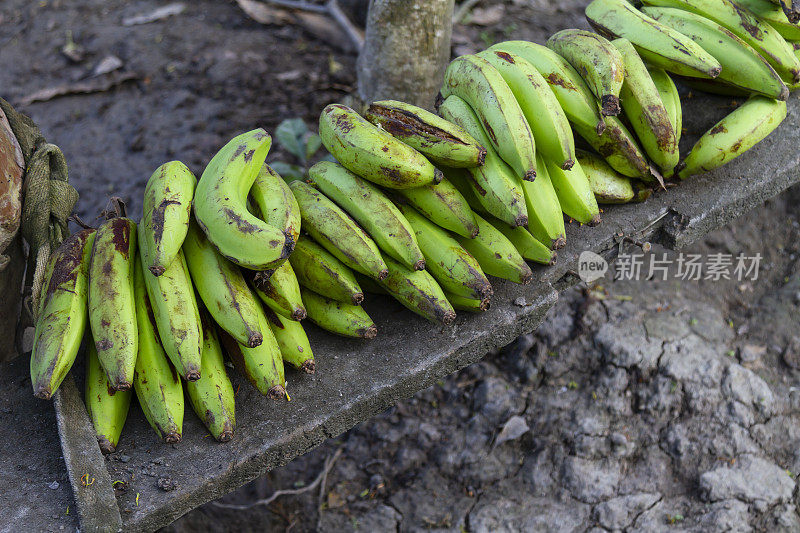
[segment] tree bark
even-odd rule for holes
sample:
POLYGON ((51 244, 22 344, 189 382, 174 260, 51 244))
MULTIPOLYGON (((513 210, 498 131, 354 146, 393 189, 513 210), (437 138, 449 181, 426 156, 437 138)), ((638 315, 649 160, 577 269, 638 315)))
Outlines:
POLYGON ((365 44, 358 59, 358 77, 359 97, 366 103, 380 99, 397 99, 429 109, 433 108, 436 95, 440 88, 444 71, 450 58, 450 46, 454 0, 371 0, 369 7, 365 44))

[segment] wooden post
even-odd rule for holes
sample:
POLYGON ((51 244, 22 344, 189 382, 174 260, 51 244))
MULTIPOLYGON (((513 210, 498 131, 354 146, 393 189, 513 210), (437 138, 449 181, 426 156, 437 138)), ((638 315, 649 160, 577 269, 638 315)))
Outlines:
POLYGON ((366 103, 379 99, 398 99, 429 109, 433 108, 435 97, 441 85, 444 70, 450 58, 450 46, 454 0, 370 0, 365 44, 358 59, 358 84, 359 98, 366 103))

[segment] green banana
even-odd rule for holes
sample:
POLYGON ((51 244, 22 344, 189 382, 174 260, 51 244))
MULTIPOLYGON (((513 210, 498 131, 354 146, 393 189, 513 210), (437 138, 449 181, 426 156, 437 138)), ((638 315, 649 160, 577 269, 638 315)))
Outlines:
POLYGON ((669 115, 658 91, 644 63, 629 40, 620 37, 611 43, 620 51, 625 71, 625 79, 621 93, 622 108, 650 159, 665 171, 671 172, 679 161, 678 142, 669 115))
POLYGON ((259 314, 259 324, 264 337, 262 344, 256 347, 252 348, 239 343, 224 331, 220 331, 220 341, 229 358, 233 361, 234 365, 259 392, 270 399, 278 400, 286 398, 286 394, 283 361, 278 343, 270 328, 265 309, 260 309, 259 314))
POLYGON ((722 69, 719 59, 681 33, 649 17, 647 13, 639 11, 628 0, 593 0, 585 9, 586 18, 596 31, 607 38, 624 38, 631 42, 642 59, 654 65, 683 75, 701 77, 716 78, 722 69))
MULTIPOLYGON (((513 93, 499 72, 486 59, 473 55, 464 55, 453 60, 448 66, 445 72, 444 83, 437 101, 437 105, 452 95, 460 97, 473 109, 486 133, 480 138, 463 124, 459 124, 482 145, 488 150, 490 144, 504 161, 510 165, 519 178, 531 180, 535 177, 535 140, 523 113, 513 93)), ((446 116, 451 122, 456 122, 446 116)))
POLYGON ((531 281, 533 274, 530 268, 512 243, 498 230, 486 220, 476 215, 480 230, 478 235, 473 239, 467 239, 459 236, 455 239, 476 259, 485 273, 494 276, 512 281, 517 283, 526 284, 531 281))
POLYGON ((263 338, 259 326, 257 313, 260 308, 260 304, 249 288, 239 268, 219 254, 196 223, 191 222, 183 247, 183 253, 195 288, 208 311, 218 324, 238 341, 251 347, 259 345, 263 338))
POLYGON ((264 309, 272 332, 278 343, 283 361, 309 374, 315 373, 315 362, 308 338, 303 327, 299 322, 287 319, 269 309, 264 309))
POLYGON ((415 231, 420 246, 426 259, 427 269, 443 290, 451 293, 474 298, 486 298, 494 294, 490 283, 481 269, 477 261, 445 230, 432 223, 410 206, 401 206, 401 210, 415 231))
POLYGON ((599 137, 593 130, 574 124, 574 130, 596 151, 603 156, 612 167, 623 175, 648 181, 653 180, 647 159, 635 138, 618 117, 605 117, 606 128, 599 137))
POLYGON ((682 134, 682 106, 679 93, 675 84, 671 77, 667 74, 665 70, 657 68, 650 68, 649 72, 652 80, 659 92, 662 102, 666 109, 676 136, 676 141, 679 142, 682 134))
POLYGON ((133 285, 134 263, 138 261, 136 249, 137 238, 136 224, 125 216, 109 219, 96 231, 89 270, 88 313, 91 329, 100 361, 114 390, 129 390, 133 383, 134 367, 138 350, 138 344, 133 285))
POLYGON ((432 322, 443 324, 451 324, 455 319, 456 315, 454 310, 446 298, 441 288, 434 278, 426 271, 414 271, 397 262, 390 258, 385 258, 390 274, 379 283, 398 301, 408 309, 432 322))
POLYGON ((445 296, 454 308, 455 309, 469 312, 478 313, 487 311, 490 307, 490 301, 488 298, 484 299, 474 299, 445 292, 445 296))
POLYGON ((511 89, 529 125, 534 137, 538 153, 542 153, 553 160, 562 162, 562 168, 569 169, 573 164, 575 148, 573 135, 567 118, 558 101, 546 82, 534 65, 518 55, 501 50, 487 50, 478 54, 496 68, 511 89))
POLYGON ((586 152, 578 151, 577 158, 587 177, 598 203, 607 204, 627 203, 633 200, 635 196, 633 187, 629 178, 620 175, 613 170, 602 158, 586 152))
POLYGON ((172 161, 162 165, 152 174, 145 188, 143 203, 143 215, 140 223, 139 250, 148 269, 156 276, 160 276, 172 262, 180 249, 186 234, 191 214, 191 207, 197 180, 185 164, 179 161, 172 161))
POLYGON ((488 140, 477 114, 466 101, 453 94, 440 104, 439 111, 445 118, 463 127, 480 142, 487 144, 487 152, 484 166, 468 169, 470 176, 470 185, 485 208, 512 226, 526 225, 528 220, 521 180, 488 144, 488 140))
POLYGON ((731 113, 720 121, 699 139, 683 162, 678 175, 683 179, 691 175, 710 171, 723 165, 739 156, 769 135, 787 117, 787 106, 785 102, 760 96, 753 96, 731 113))
POLYGON ((198 308, 194 290, 184 253, 180 250, 175 259, 160 276, 156 277, 148 270, 144 272, 144 280, 150 300, 161 341, 167 354, 180 375, 189 382, 200 378, 202 343, 202 333, 198 308))
POLYGON ((85 359, 86 363, 85 394, 84 398, 87 411, 94 428, 99 446, 103 454, 109 454, 115 451, 128 414, 132 394, 132 390, 115 391, 101 365, 93 342, 87 342, 85 359))
POLYGON ((394 100, 374 101, 369 107, 365 115, 366 119, 426 156, 434 163, 450 167, 471 167, 483 165, 486 150, 461 127, 457 126, 426 110, 410 104, 394 100))
MULTIPOLYGON (((478 231, 477 225, 472 210, 463 196, 449 180, 445 178, 439 183, 417 188, 398 191, 402 198, 430 220, 441 227, 468 238, 474 237, 478 231)), ((447 171, 446 167, 443 171, 446 175, 447 171)))
POLYGON ((51 399, 75 361, 85 332, 88 319, 87 310, 88 273, 95 233, 95 229, 84 229, 68 237, 51 256, 46 268, 41 289, 30 362, 31 382, 35 396, 42 399, 51 399))
POLYGON ((256 293, 262 301, 275 312, 291 320, 298 321, 306 319, 306 311, 301 300, 299 283, 291 264, 287 261, 275 270, 272 276, 265 281, 255 280, 253 284, 256 293))
POLYGON ((781 4, 767 0, 735 0, 734 3, 739 6, 747 9, 776 29, 786 41, 800 40, 800 26, 796 25, 797 19, 793 24, 789 19, 781 4))
POLYGON ((646 7, 642 10, 658 21, 682 33, 693 40, 711 54, 718 58, 723 67, 718 79, 736 87, 774 98, 785 100, 790 92, 779 76, 766 60, 751 46, 721 25, 697 14, 679 9, 646 7))
POLYGON ((360 306, 329 299, 305 288, 301 288, 302 298, 308 312, 308 318, 315 324, 323 329, 336 334, 348 337, 368 339, 373 339, 377 334, 377 328, 372 320, 360 306))
POLYGON ((537 153, 537 179, 533 182, 524 182, 523 187, 529 220, 528 229, 538 240, 550 249, 560 249, 566 244, 564 219, 558 197, 549 176, 545 162, 541 154, 537 153))
MULTIPOLYGON (((174 444, 180 442, 182 435, 182 427, 184 411, 184 398, 181 380, 175 368, 166 355, 157 333, 154 312, 146 287, 144 276, 153 274, 144 270, 143 261, 139 260, 135 268, 135 288, 136 316, 138 325, 139 349, 135 367, 134 388, 140 405, 149 423, 161 439, 167 443, 174 444)), ((175 264, 183 258, 180 253, 174 262, 168 267, 163 276, 169 276, 172 269, 181 266, 175 264)))
POLYGON ((493 217, 487 215, 486 219, 493 227, 499 231, 512 243, 523 258, 527 260, 532 261, 546 265, 555 265, 557 258, 557 253, 553 251, 536 239, 528 229, 521 227, 513 228, 493 217))
POLYGON ((309 168, 309 176, 322 193, 341 207, 372 237, 375 242, 386 254, 412 269, 420 270, 425 268, 425 262, 410 226, 398 209, 385 194, 370 183, 360 178, 339 164, 328 161, 321 161, 309 168))
POLYGON ((441 174, 421 153, 373 125, 349 107, 339 104, 330 104, 322 111, 319 122, 319 134, 325 147, 347 169, 372 182, 388 188, 399 189, 418 187, 441 180, 441 174))
POLYGON ((724 96, 743 97, 747 97, 752 94, 750 91, 730 85, 720 80, 709 80, 694 78, 683 77, 677 76, 682 83, 692 89, 711 94, 724 96))
POLYGON ((563 211, 567 215, 581 223, 595 226, 599 224, 601 220, 599 209, 588 180, 580 165, 576 163, 571 170, 567 171, 560 168, 556 163, 545 160, 549 175, 563 211))
POLYGON ((624 78, 624 69, 620 55, 614 46, 604 37, 584 30, 572 29, 558 31, 547 40, 547 47, 551 49, 566 59, 579 73, 600 102, 601 106, 601 113, 606 116, 617 116, 620 112, 619 97, 624 78))
POLYGON ((661 7, 672 7, 691 12, 711 20, 723 26, 746 42, 767 60, 774 69, 787 84, 800 81, 800 60, 794 56, 792 49, 779 33, 767 23, 748 10, 740 7, 730 0, 645 0, 644 4, 661 7))
POLYGON ((305 287, 319 293, 323 292, 332 299, 359 306, 365 297, 352 271, 334 256, 306 235, 299 239, 294 251, 289 260, 301 286, 305 287))
POLYGON ((229 442, 233 437, 236 425, 234 391, 224 365, 223 355, 213 323, 206 312, 201 311, 201 321, 203 332, 203 347, 201 372, 202 376, 199 380, 185 383, 187 395, 194 411, 215 439, 221 442, 229 442))
POLYGON ((211 242, 223 256, 237 265, 254 270, 266 270, 274 268, 285 260, 291 252, 294 244, 290 237, 284 234, 284 229, 270 225, 249 212, 247 208, 248 195, 261 169, 271 145, 271 137, 261 128, 234 137, 212 158, 199 180, 195 193, 194 208, 195 217, 211 242))
POLYGON ((286 182, 281 176, 265 163, 261 168, 249 192, 249 198, 263 221, 283 232, 287 241, 293 246, 298 240, 301 227, 301 218, 297 202, 286 182))
POLYGON ((376 278, 381 279, 387 275, 387 267, 375 242, 350 216, 318 190, 301 181, 292 181, 290 187, 300 207, 303 229, 307 232, 322 246, 346 265, 354 270, 376 278))
POLYGON ((583 80, 580 75, 563 57, 546 47, 535 43, 524 41, 507 41, 492 46, 489 50, 498 50, 513 53, 529 61, 539 72, 549 85, 570 122, 581 125, 586 130, 594 129, 599 136, 606 127, 596 103, 595 96, 583 80))

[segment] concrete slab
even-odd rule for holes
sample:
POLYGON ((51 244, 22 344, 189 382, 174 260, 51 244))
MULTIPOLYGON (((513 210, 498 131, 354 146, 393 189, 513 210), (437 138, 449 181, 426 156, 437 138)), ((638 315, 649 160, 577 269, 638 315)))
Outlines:
MULTIPOLYGON (((578 281, 569 274, 582 250, 591 250, 613 258, 621 234, 677 247, 685 246, 800 180, 800 107, 794 95, 787 120, 771 137, 731 165, 709 175, 690 179, 679 186, 657 194, 646 203, 606 208, 603 224, 596 228, 569 226, 567 244, 554 268, 536 268, 536 281, 523 287, 497 281, 492 310, 477 316, 460 315, 453 327, 434 327, 389 300, 375 297, 365 305, 380 329, 375 341, 352 341, 333 337, 309 326, 310 337, 318 362, 316 376, 288 372, 290 403, 266 400, 235 375, 238 428, 233 442, 218 445, 207 434, 197 418, 187 412, 183 442, 173 447, 159 443, 137 408, 132 409, 117 454, 104 460, 112 479, 128 482, 128 490, 117 496, 125 530, 154 531, 197 506, 230 491, 274 467, 279 466, 391 405, 434 383, 439 378, 480 359, 490 349, 503 346, 518 335, 533 330, 556 299, 558 291, 578 281)), ((703 97, 686 101, 687 150, 694 138, 730 110, 726 99, 703 97)), ((66 424, 79 405, 69 405, 63 397, 58 414, 66 424)), ((97 447, 92 439, 70 446, 97 447)), ((78 449, 67 458, 81 456, 78 449)), ((74 402, 80 402, 79 395, 72 395, 74 402)), ((84 528, 103 524, 85 523, 84 528)), ((91 505, 81 498, 80 505, 91 505)))

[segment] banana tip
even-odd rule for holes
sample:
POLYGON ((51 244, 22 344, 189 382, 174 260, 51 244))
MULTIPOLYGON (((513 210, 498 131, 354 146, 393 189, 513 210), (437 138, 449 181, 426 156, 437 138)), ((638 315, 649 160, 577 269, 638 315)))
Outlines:
POLYGON ((529 267, 525 271, 521 273, 519 283, 523 285, 525 285, 529 284, 532 280, 533 276, 533 272, 531 271, 529 267))
POLYGON ((248 347, 253 348, 260 346, 263 342, 263 335, 259 332, 254 332, 249 335, 248 341, 248 347))
POLYGON ((785 85, 783 85, 780 94, 778 98, 781 101, 787 101, 789 97, 790 93, 789 88, 785 85))
POLYGON ((280 385, 275 385, 268 390, 267 397, 274 400, 280 400, 286 398, 286 392, 284 387, 280 385))
POLYGON ((490 300, 489 298, 485 298, 483 299, 482 299, 479 305, 480 312, 481 311, 487 311, 490 307, 490 300))
POLYGON ((52 392, 49 388, 43 387, 34 390, 34 397, 45 400, 50 400, 52 397, 52 392))
POLYGON ((590 221, 588 223, 589 226, 592 227, 598 226, 601 222, 601 217, 599 213, 595 215, 594 215, 590 221))
POLYGON ((295 321, 301 321, 305 319, 307 315, 305 308, 301 307, 297 309, 292 313, 292 319, 295 321))
POLYGON ((514 227, 527 226, 528 224, 528 217, 525 215, 519 215, 515 220, 515 222, 514 227))
POLYGON ((487 149, 481 146, 479 149, 477 164, 477 166, 482 166, 485 164, 485 160, 487 153, 487 149))
POLYGON ((193 382, 199 380, 201 376, 201 374, 199 370, 189 370, 191 371, 187 371, 186 378, 187 381, 193 382))
POLYGON ((553 251, 552 250, 551 258, 549 262, 548 261, 548 266, 552 266, 556 264, 557 262, 558 255, 557 252, 553 251))
POLYGON ((444 178, 444 175, 442 171, 435 167, 434 172, 434 177, 433 182, 436 184, 440 183, 444 178))
POLYGON ((302 371, 308 374, 313 374, 315 371, 315 362, 312 358, 303 362, 300 368, 302 371))
POLYGON ((531 169, 527 171, 523 177, 524 180, 532 182, 535 181, 536 176, 537 174, 535 169, 531 169))
POLYGON ((364 294, 360 292, 352 295, 351 298, 353 305, 361 305, 364 299, 364 294))
POLYGON ((595 130, 598 136, 601 136, 604 132, 606 128, 606 124, 603 120, 599 120, 597 124, 595 130))
POLYGON ((229 442, 233 437, 234 433, 233 429, 224 429, 220 434, 217 439, 220 442, 229 442))
POLYGON ((165 272, 166 268, 160 265, 151 265, 148 269, 154 276, 158 277, 162 275, 165 272))
POLYGON ((105 455, 115 452, 115 447, 107 438, 103 437, 98 437, 97 439, 101 452, 105 455))
POLYGON ((476 238, 479 234, 479 228, 480 227, 476 226, 470 232, 470 238, 472 239, 476 238))
POLYGON ((131 383, 126 381, 122 381, 124 382, 120 382, 115 386, 112 388, 116 391, 127 391, 131 389, 131 383))
POLYGON ((374 339, 377 335, 377 328, 374 324, 366 328, 364 328, 358 331, 360 337, 366 339, 374 339))
POLYGON ((722 66, 711 68, 708 73, 712 79, 716 78, 720 75, 722 71, 722 66))
POLYGON ((561 168, 564 170, 569 170, 573 168, 574 164, 574 160, 570 159, 567 159, 563 164, 561 168))
POLYGON ((176 432, 171 432, 164 435, 164 439, 165 443, 170 444, 175 444, 180 443, 181 439, 181 434, 180 434, 176 432))
POLYGON ((440 315, 440 320, 443 325, 449 325, 453 323, 456 317, 455 311, 451 310, 447 310, 440 315))
POLYGON ((563 248, 566 244, 566 240, 565 236, 561 235, 555 239, 554 238, 551 242, 551 249, 556 250, 563 248))
POLYGON ((413 267, 415 271, 420 271, 425 269, 426 267, 426 263, 424 259, 421 259, 414 264, 413 267))
POLYGON ((384 280, 388 275, 388 269, 384 269, 380 271, 378 275, 378 280, 384 280))
POLYGON ((605 116, 616 116, 620 114, 621 110, 619 101, 618 97, 612 94, 602 95, 601 102, 601 113, 605 116))

